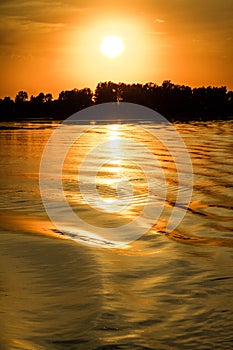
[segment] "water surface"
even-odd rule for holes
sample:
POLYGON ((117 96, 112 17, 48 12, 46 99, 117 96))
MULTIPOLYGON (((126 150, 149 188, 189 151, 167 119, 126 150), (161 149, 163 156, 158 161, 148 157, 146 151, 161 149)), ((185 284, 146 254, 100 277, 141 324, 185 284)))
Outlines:
MULTIPOLYGON (((43 149, 57 123, 2 123, 0 136, 1 216, 1 242, 0 297, 1 301, 0 338, 1 349, 44 349, 48 350, 99 349, 232 349, 233 309, 232 301, 233 279, 232 271, 233 263, 232 210, 233 202, 232 180, 233 164, 232 141, 233 122, 220 122, 179 124, 175 125, 182 137, 191 155, 194 173, 194 186, 192 200, 183 220, 174 232, 166 234, 164 228, 174 205, 177 193, 177 176, 174 162, 161 143, 130 125, 114 127, 101 126, 90 131, 70 149, 64 162, 63 177, 64 193, 70 205, 76 213, 93 226, 104 227, 117 227, 134 219, 144 208, 148 189, 145 175, 140 167, 131 161, 111 162, 111 150, 120 149, 116 142, 116 135, 143 142, 159 161, 166 177, 168 190, 162 215, 151 230, 141 238, 122 249, 111 248, 106 238, 97 246, 93 245, 93 232, 75 232, 69 228, 62 234, 49 219, 41 201, 39 186, 39 167, 43 149), (96 178, 99 195, 110 201, 117 198, 116 187, 119 173, 129 179, 134 189, 133 203, 122 212, 115 214, 90 208, 81 196, 77 176, 78 168, 83 157, 98 143, 107 140, 110 144, 97 157, 106 157, 106 162, 96 178)), ((57 210, 64 219, 63 208, 57 204, 57 210)), ((90 170, 96 161, 93 156, 90 160, 90 170)), ((148 162, 146 156, 140 160, 142 165, 148 162)), ((90 181, 87 168, 86 181, 90 181)))

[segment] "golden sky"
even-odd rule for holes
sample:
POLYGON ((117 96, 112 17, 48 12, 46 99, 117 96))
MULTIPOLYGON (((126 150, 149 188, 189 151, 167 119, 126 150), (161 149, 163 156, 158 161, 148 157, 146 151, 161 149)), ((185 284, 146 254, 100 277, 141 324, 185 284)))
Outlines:
POLYGON ((93 90, 99 81, 129 82, 138 82, 142 83, 153 82, 159 84, 168 79, 175 83, 186 84, 191 86, 226 85, 229 89, 233 89, 233 0, 119 0, 115 1, 87 0, 62 0, 58 1, 34 0, 1 0, 0 5, 1 20, 0 29, 0 97, 7 96, 14 97, 18 90, 25 90, 30 94, 35 95, 42 91, 46 93, 50 92, 56 97, 61 90, 89 87, 93 90), (102 55, 99 48, 104 37, 109 35, 116 35, 121 37, 125 46, 123 54, 113 60, 102 55))

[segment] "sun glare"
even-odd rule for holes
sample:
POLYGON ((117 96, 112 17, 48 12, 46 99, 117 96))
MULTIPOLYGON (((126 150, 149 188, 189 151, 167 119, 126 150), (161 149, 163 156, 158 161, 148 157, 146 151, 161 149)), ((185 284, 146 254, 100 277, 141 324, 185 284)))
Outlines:
POLYGON ((122 54, 125 48, 124 44, 122 40, 119 36, 108 36, 104 38, 100 46, 100 49, 103 55, 108 57, 110 58, 114 58, 122 54))
MULTIPOLYGON (((85 27, 78 35, 80 45, 74 45, 77 41, 77 29, 70 34, 69 44, 67 49, 73 59, 65 67, 67 74, 74 82, 78 79, 85 81, 94 89, 97 83, 103 81, 125 81, 129 82, 138 81, 145 81, 145 75, 148 76, 148 82, 150 78, 148 69, 153 66, 157 62, 149 49, 152 47, 151 36, 145 34, 150 28, 147 23, 141 22, 130 17, 113 18, 106 20, 105 14, 102 18, 90 20, 85 27), (81 63, 77 67, 77 59, 81 63)), ((153 46, 159 44, 153 35, 153 46)))

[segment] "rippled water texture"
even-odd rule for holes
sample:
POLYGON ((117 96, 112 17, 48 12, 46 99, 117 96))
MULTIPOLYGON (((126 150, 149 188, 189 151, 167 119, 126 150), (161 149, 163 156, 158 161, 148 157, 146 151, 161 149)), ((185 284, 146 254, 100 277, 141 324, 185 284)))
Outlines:
MULTIPOLYGON (((75 213, 93 229, 89 231, 72 227, 66 221, 66 214, 54 192, 55 208, 64 230, 59 230, 49 219, 42 203, 39 187, 39 167, 43 150, 57 123, 0 123, 1 222, 0 237, 1 250, 0 263, 0 350, 23 349, 48 350, 153 349, 232 349, 233 339, 233 253, 232 218, 233 196, 232 183, 233 161, 233 121, 203 123, 175 124, 189 151, 193 163, 194 183, 191 203, 180 225, 172 232, 166 234, 166 224, 173 209, 178 190, 176 166, 171 156, 162 144, 139 126, 125 125, 96 126, 75 142, 68 152, 63 165, 63 186, 65 198, 75 213), (126 158, 127 150, 122 150, 119 139, 123 137, 142 144, 155 156, 162 171, 155 174, 159 182, 165 176, 167 192, 163 202, 158 198, 156 205, 163 209, 156 223, 145 235, 122 248, 115 248, 106 236, 96 236, 95 227, 107 229, 129 223, 140 215, 147 204, 148 187, 147 178, 143 169, 149 162, 147 155, 139 154, 138 163, 126 158), (88 185, 92 180, 92 170, 99 158, 104 161, 95 178, 97 193, 103 200, 100 208, 95 196, 89 191, 89 204, 83 197, 78 179, 78 173, 81 162, 91 149, 101 142, 106 144, 94 155, 90 153, 82 181, 88 185), (115 212, 108 211, 108 204, 116 203, 115 212), (126 207, 119 207, 119 193, 126 207), (120 156, 115 160, 110 155, 117 152, 120 156), (123 186, 118 193, 118 184, 123 186)), ((150 130, 163 132, 163 126, 149 125, 150 130)), ((140 225, 146 224, 146 217, 141 217, 140 225)))

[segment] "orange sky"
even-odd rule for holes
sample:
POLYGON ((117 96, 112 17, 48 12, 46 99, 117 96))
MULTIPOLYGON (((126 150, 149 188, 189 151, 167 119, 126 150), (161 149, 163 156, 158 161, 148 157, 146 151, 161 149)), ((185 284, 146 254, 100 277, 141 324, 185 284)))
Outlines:
POLYGON ((93 90, 99 81, 130 82, 154 82, 161 84, 163 80, 169 79, 173 82, 192 86, 215 85, 215 86, 226 85, 229 89, 233 89, 233 0, 130 0, 106 1, 62 0, 58 1, 22 0, 1 0, 0 7, 1 18, 0 31, 0 76, 1 80, 0 97, 7 96, 14 97, 20 89, 36 96, 40 92, 51 92, 55 98, 61 90, 89 87, 93 90), (125 52, 117 58, 109 59, 101 54, 99 48, 103 37, 109 35, 121 35, 126 48, 125 52))

